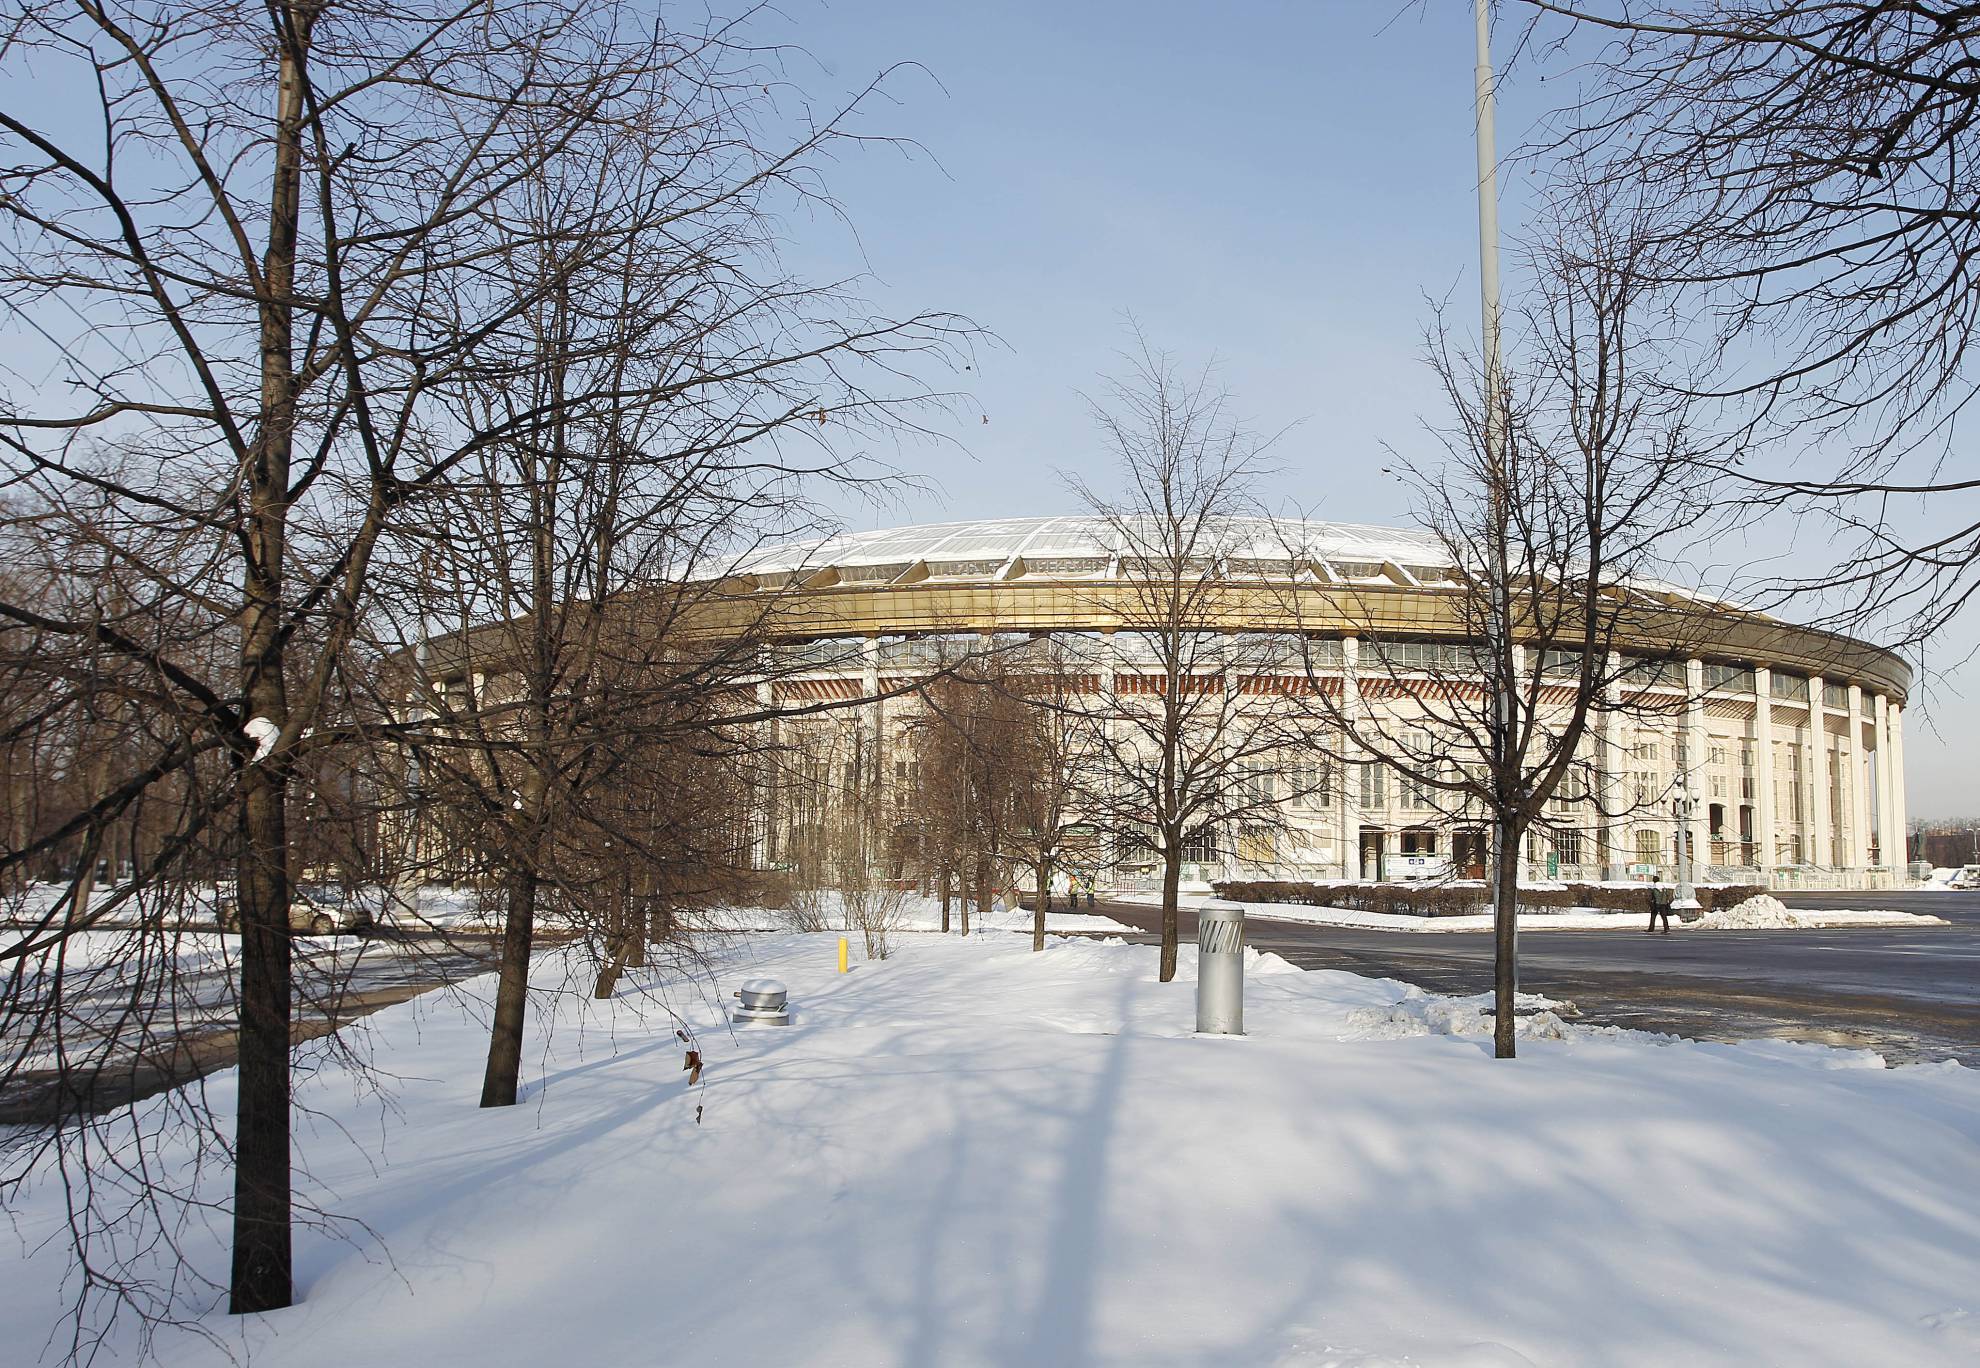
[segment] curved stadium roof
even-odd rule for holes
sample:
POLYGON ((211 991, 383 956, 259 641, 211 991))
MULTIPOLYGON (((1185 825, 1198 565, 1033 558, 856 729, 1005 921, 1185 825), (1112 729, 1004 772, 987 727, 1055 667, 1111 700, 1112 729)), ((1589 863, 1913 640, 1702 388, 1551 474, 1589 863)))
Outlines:
MULTIPOLYGON (((960 521, 851 533, 760 548, 738 562, 735 573, 763 575, 838 568, 996 561, 1004 564, 1020 558, 1054 561, 1088 559, 1108 561, 1126 549, 1120 529, 1096 515, 1065 515, 960 521)), ((1247 517, 1225 519, 1213 554, 1236 559, 1284 560, 1297 556, 1320 561, 1387 562, 1441 567, 1449 558, 1441 543, 1428 533, 1363 524, 1247 517)), ((1148 533, 1142 544, 1160 544, 1153 525, 1148 533)))
MULTIPOLYGON (((1001 518, 937 523, 840 534, 762 547, 739 558, 730 573, 779 584, 793 577, 841 572, 844 578, 871 581, 933 577, 1007 580, 1027 576, 1100 575, 1117 568, 1118 557, 1162 547, 1165 537, 1155 519, 1129 518, 1116 522, 1091 514, 1001 518)), ((1236 516, 1216 519, 1201 554, 1251 572, 1282 573, 1296 564, 1312 567, 1316 578, 1344 584, 1447 585, 1457 578, 1447 546, 1427 531, 1360 523, 1236 516)), ((1635 575, 1628 583, 1645 593, 1760 617, 1769 616, 1682 585, 1635 575)))
MULTIPOLYGON (((1163 541, 1151 518, 1146 533, 1091 514, 956 521, 840 534, 760 547, 736 559, 727 575, 761 590, 800 589, 778 612, 778 631, 795 641, 847 635, 915 635, 950 632, 1081 630, 1080 623, 1120 619, 1107 594, 1136 577, 1132 562, 1163 541)), ((1323 621, 1342 631, 1447 637, 1460 628, 1447 603, 1462 582, 1446 546, 1429 532, 1358 523, 1234 516, 1212 529, 1200 554, 1219 563, 1234 589, 1229 622, 1205 625, 1220 630, 1278 620, 1307 632, 1323 621), (1309 606, 1295 611, 1274 591, 1247 599, 1243 584, 1289 577, 1309 606)), ((1778 668, 1869 681, 1901 695, 1909 689, 1910 669, 1889 651, 1824 630, 1793 625, 1694 588, 1640 576, 1629 583, 1648 607, 1632 648, 1655 654, 1675 644, 1671 634, 1696 635, 1700 613, 1712 636, 1697 648, 1715 660, 1774 662, 1778 668)))

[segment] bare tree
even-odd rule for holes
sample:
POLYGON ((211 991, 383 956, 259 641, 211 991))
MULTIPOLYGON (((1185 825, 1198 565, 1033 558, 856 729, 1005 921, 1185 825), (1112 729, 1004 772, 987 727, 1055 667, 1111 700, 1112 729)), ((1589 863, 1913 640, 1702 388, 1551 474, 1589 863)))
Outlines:
MULTIPOLYGON (((856 386, 865 348, 882 343, 818 321, 843 301, 782 278, 757 278, 772 234, 758 161, 731 165, 732 147, 711 164, 704 140, 680 148, 678 128, 639 122, 598 143, 588 158, 566 157, 512 207, 522 222, 492 264, 539 303, 475 350, 476 383, 464 389, 462 425, 511 433, 457 469, 423 511, 432 521, 420 566, 445 560, 453 619, 486 624, 459 637, 452 670, 503 682, 498 696, 440 724, 469 725, 482 741, 465 771, 486 783, 506 892, 503 951, 483 1106, 509 1105, 516 1098, 537 892, 553 879, 552 807, 560 824, 583 820, 601 733, 630 728, 634 715, 717 720, 682 703, 737 691, 759 676, 765 604, 712 632, 703 621, 730 599, 721 570, 737 549, 800 511, 801 480, 857 478, 815 442, 822 424, 870 430, 891 421, 892 401, 856 386), (574 413, 570 394, 598 395, 600 401, 574 413)), ((702 138, 724 132, 739 114, 703 110, 702 138)))
POLYGON ((1071 486, 1106 527, 1118 558, 1118 575, 1102 608, 1118 625, 1093 665, 1105 678, 1086 717, 1089 748, 1102 759, 1081 804, 1126 848, 1152 846, 1161 866, 1162 926, 1160 978, 1167 983, 1177 970, 1179 892, 1186 843, 1208 846, 1245 823, 1275 820, 1279 804, 1252 778, 1299 743, 1292 710, 1277 691, 1247 691, 1244 681, 1281 673, 1284 644, 1262 635, 1205 633, 1198 624, 1223 620, 1226 598, 1245 592, 1231 581, 1230 572, 1281 559, 1271 521, 1261 516, 1254 486, 1265 470, 1263 444, 1234 423, 1229 398, 1207 371, 1191 377, 1144 342, 1127 377, 1111 382, 1093 413, 1117 465, 1121 493, 1107 496, 1076 478, 1071 486))
POLYGON ((1014 811, 1006 846, 1033 874, 1034 892, 1032 950, 1042 952, 1054 876, 1070 867, 1074 837, 1085 833, 1083 792, 1092 784, 1099 759, 1086 710, 1098 691, 1099 678, 1058 643, 1046 638, 1018 657, 1006 686, 1024 706, 1007 761, 1013 768, 1014 811))
MULTIPOLYGON (((907 854, 901 843, 900 807, 911 796, 883 779, 883 758, 893 752, 881 743, 864 698, 782 726, 788 736, 776 761, 787 780, 788 800, 780 835, 790 880, 790 921, 796 930, 811 931, 838 929, 861 931, 868 958, 885 958, 890 952, 890 934, 906 923, 908 882, 899 875, 907 854)), ((937 827, 924 817, 916 834, 926 840, 937 827)), ((915 749, 920 733, 911 727, 908 746, 915 749)))
POLYGON ((912 752, 914 831, 923 863, 938 884, 946 915, 952 873, 967 868, 979 912, 987 910, 991 889, 1021 869, 1030 871, 1034 888, 1033 948, 1042 949, 1051 885, 1082 812, 1081 790, 1092 778, 1095 764, 1086 712, 1098 678, 1050 638, 992 648, 921 690, 922 709, 907 731, 912 752))
MULTIPOLYGON (((1697 477, 1707 455, 1689 420, 1690 401, 1659 371, 1671 349, 1660 297, 1635 220, 1612 220, 1597 202, 1531 251, 1532 289, 1519 316, 1524 345, 1509 370, 1501 439, 1489 442, 1478 373, 1438 331, 1431 338, 1431 359, 1455 419, 1434 462, 1399 462, 1418 500, 1418 520, 1440 546, 1451 578, 1421 588, 1433 606, 1430 640, 1365 640, 1352 663, 1309 656, 1317 686, 1300 697, 1336 736, 1343 759, 1395 773, 1424 814, 1490 826, 1495 944, 1495 1054, 1514 1057, 1520 847, 1533 829, 1583 831, 1599 840, 1641 801, 1602 782, 1620 717, 1682 714, 1690 684, 1670 666, 1713 618, 1712 603, 1667 589, 1667 553, 1708 521, 1713 490, 1697 477), (1664 643, 1647 661, 1640 653, 1645 640, 1664 643), (1344 666, 1346 688, 1326 679, 1344 666)), ((1699 737, 1684 765, 1698 766, 1699 737)))
MULTIPOLYGON (((629 397, 698 416, 673 430, 731 435, 710 460, 757 432, 814 430, 822 465, 833 422, 888 411, 853 375, 890 374, 950 335, 946 318, 864 319, 836 290, 797 288, 769 253, 774 206, 815 195, 818 159, 849 136, 841 111, 787 119, 759 48, 729 22, 677 31, 612 0, 481 0, 463 7, 389 10, 302 0, 250 10, 217 0, 159 14, 140 6, 30 4, 13 10, 0 45, 8 71, 93 96, 92 115, 62 130, 22 106, 0 112, 8 165, 0 175, 0 278, 49 350, 35 365, 62 377, 57 387, 17 382, 0 423, 16 517, 79 523, 100 500, 99 539, 134 596, 123 617, 170 625, 169 640, 134 635, 97 607, 0 599, 0 616, 36 635, 41 660, 107 653, 173 730, 125 755, 64 814, 0 856, 0 872, 29 864, 106 827, 173 784, 200 797, 133 886, 187 875, 191 845, 224 827, 242 925, 232 1310, 268 1310, 290 1303, 291 809, 306 752, 370 740, 339 722, 352 641, 370 628, 374 570, 425 506, 485 453, 532 446, 574 424, 609 433, 629 397), (566 386, 537 385, 517 361, 563 298, 573 261, 630 261, 624 244, 655 228, 660 174, 680 254, 702 254, 702 277, 665 276, 661 333, 630 344, 649 364, 632 374, 594 366, 566 386), (630 145, 645 153, 627 187, 604 173, 630 145), (606 193, 588 214, 574 210, 587 171, 606 193), (503 381, 517 386, 512 406, 474 402, 503 381), (189 777, 219 759, 226 782, 210 789, 189 777), (566 194, 558 213, 542 213, 544 193, 566 194)), ((75 929, 72 896, 6 951, 21 960, 75 929)))
POLYGON ((1029 709, 1018 695, 1009 655, 993 651, 922 687, 919 694, 923 711, 910 728, 920 800, 925 811, 926 833, 945 887, 951 871, 964 878, 960 926, 962 934, 970 934, 972 903, 979 919, 988 914, 995 889, 1009 882, 1012 840, 1022 819, 1020 806, 1026 782, 1029 709))
POLYGON ((1964 607, 1980 584, 1980 525, 1969 509, 1974 485, 1955 459, 1954 431, 1976 395, 1973 345, 1980 304, 1971 276, 1980 245, 1980 172, 1979 12, 1954 0, 1666 0, 1641 5, 1527 0, 1536 14, 1531 42, 1601 41, 1583 97, 1563 112, 1535 153, 1567 161, 1568 178, 1655 207, 1660 283, 1682 288, 1711 358, 1696 392, 1719 402, 1719 423, 1740 437, 1737 491, 1755 508, 1825 513, 1841 531, 1843 553, 1816 571, 1790 573, 1774 592, 1825 591, 1842 621, 1897 620, 1916 641, 1964 607))

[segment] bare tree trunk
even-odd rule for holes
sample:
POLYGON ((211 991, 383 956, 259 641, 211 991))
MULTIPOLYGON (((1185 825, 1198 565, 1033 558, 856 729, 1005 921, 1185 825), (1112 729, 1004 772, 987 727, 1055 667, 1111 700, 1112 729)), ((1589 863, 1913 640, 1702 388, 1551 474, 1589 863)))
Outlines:
POLYGON ((603 937, 604 956, 597 976, 594 997, 607 1000, 615 992, 617 983, 628 963, 628 952, 626 944, 627 926, 623 912, 608 908, 604 916, 603 937))
POLYGON ((647 911, 642 908, 634 908, 629 901, 625 915, 626 929, 625 961, 628 968, 644 967, 647 959, 647 947, 652 935, 652 929, 647 911))
POLYGON ((71 906, 70 915, 76 924, 86 924, 94 890, 98 843, 93 833, 83 841, 76 872, 72 881, 71 906))
MULTIPOLYGON (((978 921, 987 920, 991 899, 991 862, 987 852, 979 852, 976 864, 974 895, 975 905, 978 921)), ((962 935, 970 935, 971 921, 969 905, 966 901, 963 908, 962 935)))
POLYGON ((527 983, 533 932, 537 880, 531 860, 519 861, 509 880, 503 947, 493 1025, 480 1105, 484 1108, 513 1105, 517 1097, 527 996, 527 983))
POLYGON ((1166 983, 1173 980, 1177 971, 1179 936, 1178 916, 1181 852, 1179 841, 1165 838, 1162 902, 1162 931, 1159 981, 1166 983))
MULTIPOLYGON (((237 875, 237 897, 242 939, 238 1048, 239 1071, 235 1156, 234 1234, 230 1313, 240 1314, 279 1309, 292 1303, 290 1090, 291 956, 284 785, 264 764, 255 763, 242 770, 242 856, 237 875)), ((265 704, 256 705, 257 715, 266 716, 265 704)))
POLYGON ((617 984, 623 972, 623 961, 615 955, 608 955, 606 962, 601 966, 594 986, 594 998, 598 1000, 609 1000, 615 993, 617 984))
POLYGON ((1032 951, 1042 951, 1044 944, 1050 884, 1050 863, 1042 862, 1037 866, 1036 885, 1037 894, 1034 909, 1032 936, 1032 951))
MULTIPOLYGON (((239 769, 240 856, 236 890, 242 933, 239 1008, 234 1233, 229 1312, 239 1314, 281 1309, 292 1303, 290 1080, 291 960, 286 805, 290 763, 257 737, 257 752, 239 769)), ((243 695, 248 717, 280 729, 287 725, 283 583, 296 391, 292 346, 294 276, 299 224, 304 71, 312 13, 293 9, 283 16, 276 135, 260 315, 260 413, 246 478, 249 509, 241 618, 243 695)))
POLYGON ((945 864, 939 872, 941 908, 941 931, 945 934, 950 932, 951 899, 954 871, 945 864))
POLYGON ((1494 871, 1494 1058, 1515 1058, 1515 1009, 1517 985, 1516 943, 1519 873, 1518 835, 1511 823, 1502 818, 1497 823, 1500 835, 1497 865, 1494 871))
MULTIPOLYGON (((79 865, 74 879, 70 914, 75 924, 86 924, 94 891, 96 866, 100 850, 107 848, 101 831, 93 826, 82 843, 79 865)), ((84 796, 87 801, 95 801, 101 797, 107 787, 110 746, 99 744, 97 757, 87 766, 88 781, 84 796)))

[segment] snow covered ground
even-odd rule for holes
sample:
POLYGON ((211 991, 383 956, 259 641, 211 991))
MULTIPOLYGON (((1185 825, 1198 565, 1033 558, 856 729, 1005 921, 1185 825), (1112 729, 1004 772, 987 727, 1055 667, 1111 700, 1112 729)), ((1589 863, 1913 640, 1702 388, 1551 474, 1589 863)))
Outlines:
MULTIPOLYGON (((692 915, 689 922, 713 931, 787 931, 792 929, 791 913, 781 908, 725 908, 692 915)), ((1047 931, 1054 933, 1134 933, 1139 929, 1101 915, 1067 910, 1062 896, 1054 900, 1054 910, 1047 913, 1047 931)), ((908 894, 902 898, 892 929, 919 933, 941 930, 940 899, 908 894)), ((1001 899, 995 901, 986 917, 971 913, 971 931, 1013 931, 1031 933, 1034 914, 1020 906, 1009 906, 1001 899)), ((821 908, 829 931, 858 935, 857 929, 850 926, 843 908, 834 895, 827 895, 821 908)), ((952 903, 951 931, 961 930, 961 907, 952 903)))
MULTIPOLYGON (((587 972, 558 952, 541 960, 524 1103, 501 1113, 477 1109, 489 980, 369 1017, 375 1057, 396 1075, 390 1109, 331 1058, 299 1082, 302 1196, 362 1224, 298 1234, 299 1306, 241 1322, 217 1313, 218 1292, 192 1294, 193 1328, 162 1331, 154 1349, 165 1364, 350 1364, 1269 1365, 1275 1368, 1517 1368, 1521 1365, 1967 1365, 1980 1355, 1980 1077, 1953 1065, 1887 1069, 1875 1055, 1801 1046, 1696 1044, 1532 1017, 1518 1062, 1492 1061, 1479 1004, 1251 954, 1246 1039, 1192 1036, 1192 949, 1183 947, 1183 982, 1160 985, 1152 947, 1060 939, 1035 956, 1020 936, 904 937, 895 958, 834 974, 836 935, 741 937, 722 951, 712 982, 630 978, 615 1002, 592 1003, 587 972), (729 1033, 720 1011, 738 981, 768 972, 790 983, 796 1024, 729 1033), (677 1022, 696 1031, 707 1073, 690 1087, 677 1022)), ((7 1199, 20 1245, 0 1255, 0 1326, 26 1362, 65 1308, 62 1186, 47 1175, 7 1199)), ((225 1276, 224 1232, 196 1216, 184 1241, 207 1279, 225 1276)), ((223 1115, 234 1106, 231 1074, 206 1084, 223 1115)), ((208 1165, 203 1191, 224 1197, 225 1169, 208 1165)), ((135 1341, 120 1327, 108 1347, 124 1362, 135 1341)))
MULTIPOLYGON (((1672 916, 1673 930, 1699 931, 1843 928, 1848 927, 1910 927, 1947 924, 1941 917, 1890 910, 1788 909, 1771 895, 1760 895, 1687 924, 1672 916)), ((1249 916, 1311 924, 1431 934, 1492 929, 1490 913, 1434 917, 1379 913, 1346 908, 1277 903, 1244 903, 1249 916)), ((1518 917, 1521 932, 1552 930, 1606 930, 1643 931, 1648 918, 1642 913, 1585 908, 1525 908, 1518 917)), ((1203 899, 1185 899, 1193 904, 1203 899)))
MULTIPOLYGON (((502 913, 499 895, 486 896, 473 888, 422 887, 413 906, 386 897, 382 890, 371 890, 382 920, 394 928, 411 931, 500 933, 502 913)), ((781 909, 735 908, 695 914, 687 920, 706 931, 725 932, 790 930, 791 916, 781 909)), ((1102 916, 1056 910, 1047 916, 1049 931, 1125 933, 1134 929, 1102 916)), ((909 894, 902 900, 897 929, 908 931, 937 930, 940 924, 939 900, 909 894)), ((1021 909, 1007 909, 1000 904, 987 919, 972 918, 973 929, 1031 931, 1031 914, 1021 909)), ((843 932, 846 928, 844 915, 834 895, 827 895, 824 911, 829 925, 843 932)), ((953 925, 960 926, 960 910, 956 909, 953 925)))
MULTIPOLYGON (((500 933, 502 913, 499 894, 484 895, 481 890, 430 885, 420 888, 411 903, 393 897, 382 887, 367 887, 352 894, 370 905, 381 922, 393 928, 408 931, 500 933)), ((781 909, 741 908, 696 915, 707 930, 790 930, 790 915, 781 909)), ((1062 893, 1048 917, 1048 929, 1063 932, 1126 932, 1135 929, 1103 916, 1066 910, 1062 893)), ((897 929, 920 931, 940 928, 939 900, 912 894, 902 897, 897 929)), ((988 918, 972 918, 972 926, 987 930, 1031 930, 1031 914, 1020 907, 1007 907, 1000 898, 988 918)), ((6 910, 18 918, 39 915, 64 892, 59 884, 33 884, 18 907, 6 910)), ((213 924, 213 891, 201 888, 187 921, 201 930, 213 924)), ((146 910, 134 901, 102 920, 105 928, 139 925, 146 910)), ((844 930, 844 915, 835 895, 826 895, 825 910, 829 923, 844 930)), ((954 906, 954 924, 960 926, 960 905, 954 906)))

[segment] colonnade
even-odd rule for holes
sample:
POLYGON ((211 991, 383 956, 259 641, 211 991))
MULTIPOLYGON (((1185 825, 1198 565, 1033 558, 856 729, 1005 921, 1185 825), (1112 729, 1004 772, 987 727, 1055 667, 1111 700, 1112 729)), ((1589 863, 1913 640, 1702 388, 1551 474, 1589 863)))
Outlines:
MULTIPOLYGON (((1661 831, 1666 863, 1679 817, 1669 801, 1631 805, 1630 739, 1644 734, 1643 716, 1676 744, 1665 798, 1689 797, 1689 840, 1701 863, 1760 869, 1770 881, 1857 879, 1877 871, 1902 870, 1906 854, 1901 702, 1853 683, 1841 685, 1757 666, 1713 686, 1703 659, 1684 660, 1681 680, 1644 685, 1644 694, 1666 690, 1671 704, 1637 711, 1624 707, 1621 660, 1611 657, 1609 694, 1593 722, 1590 749, 1597 811, 1585 831, 1582 870, 1621 879, 1640 858, 1637 833, 1651 827, 1661 831)), ((1336 865, 1347 878, 1361 875, 1362 828, 1370 824, 1392 837, 1415 824, 1397 806, 1399 784, 1387 783, 1379 808, 1365 811, 1355 769, 1345 764, 1331 808, 1337 831, 1336 865)), ((1341 639, 1342 701, 1350 716, 1367 716, 1370 705, 1362 693, 1360 639, 1349 634, 1341 639)), ((848 663, 867 699, 880 694, 883 672, 878 640, 867 639, 848 663)), ((875 702, 859 709, 859 727, 884 752, 888 717, 898 706, 875 702)), ((1119 667, 1110 632, 1104 633, 1094 667, 1100 689, 1113 691, 1119 667)), ((1516 669, 1529 669, 1525 647, 1516 649, 1516 669)), ((1444 819, 1433 824, 1448 831, 1468 824, 1444 819)))

